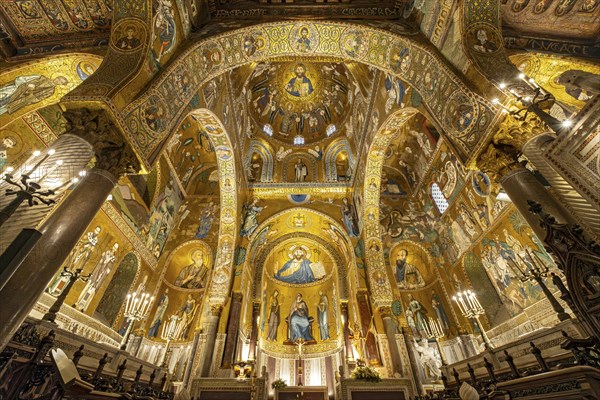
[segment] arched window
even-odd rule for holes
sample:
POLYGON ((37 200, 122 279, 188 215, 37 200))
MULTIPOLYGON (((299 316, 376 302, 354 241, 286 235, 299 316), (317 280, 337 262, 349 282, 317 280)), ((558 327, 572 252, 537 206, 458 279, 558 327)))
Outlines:
POLYGON ((446 198, 440 188, 438 184, 434 182, 434 183, 431 184, 431 195, 434 201, 439 212, 442 214, 446 211, 449 206, 449 204, 446 198))

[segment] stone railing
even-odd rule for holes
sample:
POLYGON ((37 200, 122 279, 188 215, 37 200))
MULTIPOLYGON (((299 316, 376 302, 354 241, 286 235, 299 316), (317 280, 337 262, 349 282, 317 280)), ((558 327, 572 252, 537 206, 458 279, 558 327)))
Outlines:
MULTIPOLYGON (((109 327, 90 316, 81 312, 74 308, 64 304, 62 305, 55 321, 58 326, 63 329, 79 336, 84 337, 98 343, 104 343, 114 347, 119 347, 123 337, 109 327)), ((30 317, 40 320, 53 304, 56 299, 49 294, 44 292, 30 313, 30 317)))

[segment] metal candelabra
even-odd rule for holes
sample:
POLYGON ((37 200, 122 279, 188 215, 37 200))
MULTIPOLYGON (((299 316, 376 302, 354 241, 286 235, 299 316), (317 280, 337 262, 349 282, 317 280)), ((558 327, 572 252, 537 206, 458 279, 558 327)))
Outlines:
POLYGON ((42 319, 54 323, 58 312, 59 312, 61 307, 74 284, 78 280, 85 282, 90 278, 91 274, 85 275, 81 274, 83 268, 79 268, 73 271, 68 269, 66 266, 60 276, 67 277, 67 283, 62 291, 48 311, 43 317, 42 319))
POLYGON ((467 290, 468 291, 459 292, 454 296, 452 298, 457 304, 463 316, 468 319, 475 321, 483 339, 485 348, 489 350, 494 349, 479 319, 485 312, 473 291, 467 290))
POLYGON ((536 254, 529 251, 529 249, 525 249, 525 253, 528 263, 517 252, 517 256, 522 264, 525 268, 520 267, 518 262, 508 257, 508 264, 511 269, 517 278, 522 282, 533 280, 538 284, 547 298, 560 321, 564 321, 570 319, 570 316, 565 311, 553 294, 548 288, 543 279, 550 277, 552 272, 548 266, 536 254))
MULTIPOLYGON (((56 187, 42 190, 42 185, 48 177, 59 167, 63 164, 63 160, 59 160, 39 177, 34 175, 40 166, 51 156, 55 154, 55 149, 50 149, 38 160, 34 166, 30 168, 26 168, 19 178, 15 178, 12 168, 7 168, 7 172, 3 173, 3 179, 13 188, 7 188, 5 192, 5 196, 15 196, 15 198, 0 211, 0 227, 10 218, 23 202, 27 201, 27 204, 31 207, 40 203, 48 205, 53 204, 56 202, 52 197, 61 189, 70 184, 77 182, 78 178, 73 178, 62 184, 55 182, 56 187)), ((35 151, 32 158, 29 160, 33 161, 42 153, 39 151, 35 151)))
POLYGON ((426 333, 428 338, 435 340, 440 356, 443 365, 447 365, 439 340, 446 335, 442 327, 442 325, 439 319, 434 320, 433 318, 429 317, 427 326, 425 328, 426 333))
POLYGON ((149 312, 151 305, 154 300, 154 297, 150 297, 150 294, 146 293, 139 294, 134 292, 133 294, 127 294, 125 308, 125 314, 124 312, 125 319, 129 321, 129 324, 120 347, 121 350, 125 350, 134 324, 138 321, 146 318, 149 312))
POLYGON ((171 342, 176 338, 176 334, 181 317, 175 314, 174 314, 169 317, 168 323, 167 321, 163 326, 161 336, 162 340, 166 341, 165 351, 162 359, 161 366, 166 369, 168 366, 170 347, 171 342))
POLYGON ((518 79, 524 82, 525 87, 513 84, 500 83, 499 88, 502 90, 507 90, 509 95, 521 106, 510 107, 503 105, 497 97, 491 101, 503 109, 503 110, 514 118, 521 121, 525 120, 530 112, 535 114, 555 132, 558 133, 562 130, 571 126, 572 122, 569 120, 561 121, 547 113, 543 108, 551 107, 555 100, 554 96, 538 85, 533 78, 528 77, 522 73, 518 75, 518 79), (514 87, 508 88, 510 86, 515 86, 521 90, 517 91, 514 87))

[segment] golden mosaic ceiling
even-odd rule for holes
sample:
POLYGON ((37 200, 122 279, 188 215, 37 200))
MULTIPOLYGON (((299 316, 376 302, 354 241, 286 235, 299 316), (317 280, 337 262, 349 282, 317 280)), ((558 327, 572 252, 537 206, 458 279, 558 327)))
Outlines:
POLYGON ((355 84, 347 67, 342 63, 290 61, 292 62, 282 62, 262 63, 257 65, 246 84, 246 94, 252 119, 256 128, 266 140, 272 138, 283 144, 313 144, 338 134, 345 121, 351 106, 355 84), (303 137, 303 143, 298 143, 298 137, 303 137))

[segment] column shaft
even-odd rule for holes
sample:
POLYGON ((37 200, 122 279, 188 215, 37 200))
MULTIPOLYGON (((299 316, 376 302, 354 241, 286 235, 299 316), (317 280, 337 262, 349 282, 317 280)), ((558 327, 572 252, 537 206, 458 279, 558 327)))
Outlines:
POLYGON ((65 260, 114 187, 116 180, 112 174, 104 170, 92 169, 82 180, 68 196, 61 203, 39 229, 42 235, 34 247, 18 265, 13 275, 0 292, 0 297, 2 301, 2 313, 0 313, 0 349, 6 345, 32 308, 39 297, 65 260))
POLYGON ((222 368, 231 368, 234 362, 235 354, 235 350, 237 342, 239 323, 241 317, 242 297, 242 293, 234 292, 232 297, 227 328, 227 334, 224 348, 224 352, 221 365, 222 368))
POLYGON ((571 215, 542 184, 535 176, 532 172, 524 168, 519 168, 504 175, 500 182, 503 188, 515 206, 519 211, 539 238, 543 240, 546 234, 544 229, 540 226, 538 217, 529 211, 528 200, 532 200, 542 205, 544 211, 552 215, 561 223, 573 223, 574 219, 571 215))
POLYGON ((208 377, 209 375, 213 357, 220 312, 220 307, 218 311, 212 310, 210 315, 208 316, 205 324, 206 340, 205 347, 204 358, 201 363, 200 374, 201 377, 208 377))
POLYGON ((260 303, 254 303, 253 305, 252 320, 251 324, 252 328, 251 332, 248 359, 253 361, 256 360, 256 352, 258 337, 258 318, 260 314, 260 303))
POLYGON ((402 367, 402 363, 398 346, 395 336, 396 328, 394 323, 390 315, 383 315, 383 321, 386 333, 387 338, 394 371, 401 375, 403 374, 402 367))

